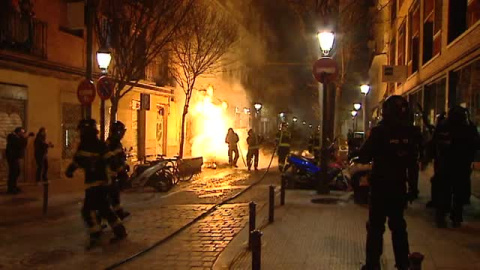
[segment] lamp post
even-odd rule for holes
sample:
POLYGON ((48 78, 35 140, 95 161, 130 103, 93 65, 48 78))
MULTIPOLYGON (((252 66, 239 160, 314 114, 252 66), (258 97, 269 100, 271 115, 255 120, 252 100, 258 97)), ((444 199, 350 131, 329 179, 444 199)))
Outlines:
POLYGON ((358 111, 357 110, 353 110, 351 111, 352 121, 352 129, 355 133, 357 127, 356 126, 357 117, 356 116, 358 115, 358 111))
POLYGON ((256 111, 255 118, 256 118, 258 127, 257 134, 263 134, 263 132, 261 130, 261 111, 262 107, 263 107, 261 103, 256 103, 255 102, 254 107, 256 111))
MULTIPOLYGON (((321 141, 322 139, 321 148, 321 157, 320 161, 321 167, 326 168, 327 166, 329 157, 327 137, 329 132, 329 128, 332 124, 333 116, 328 104, 331 94, 328 93, 327 88, 328 82, 327 78, 329 74, 324 70, 320 70, 320 78, 315 77, 322 83, 323 95, 323 99, 320 105, 322 108, 322 121, 321 126, 322 130, 321 141)), ((327 32, 325 31, 317 33, 317 36, 322 53, 324 58, 328 58, 330 52, 333 47, 334 39, 335 37, 333 32, 327 32)), ((322 194, 329 194, 328 177, 327 170, 321 170, 320 180, 317 187, 317 193, 322 194)), ((318 73, 318 71, 314 70, 314 73, 318 73)), ((321 93, 319 93, 319 97, 322 97, 321 93)), ((309 126, 312 128, 312 125, 309 126)), ((334 62, 333 60, 330 61, 334 62)))
POLYGON ((362 113, 363 117, 362 121, 364 133, 366 133, 366 122, 365 124, 366 118, 366 97, 370 90, 370 86, 368 84, 364 84, 360 86, 361 93, 363 94, 363 109, 362 113))
MULTIPOLYGON (((108 67, 111 61, 112 55, 111 57, 111 52, 106 48, 103 47, 97 51, 96 55, 98 67, 102 70, 102 74, 106 75, 108 72, 108 67)), ((103 142, 105 139, 105 101, 102 97, 101 99, 100 106, 100 137, 103 142)))

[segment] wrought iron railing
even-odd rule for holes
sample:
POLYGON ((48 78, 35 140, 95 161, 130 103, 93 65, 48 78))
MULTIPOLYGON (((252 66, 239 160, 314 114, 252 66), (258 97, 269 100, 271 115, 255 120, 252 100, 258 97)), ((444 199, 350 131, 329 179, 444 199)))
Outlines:
POLYGON ((47 23, 32 17, 23 15, 18 12, 2 12, 2 16, 0 16, 0 48, 3 49, 15 51, 45 58, 47 57, 47 23))

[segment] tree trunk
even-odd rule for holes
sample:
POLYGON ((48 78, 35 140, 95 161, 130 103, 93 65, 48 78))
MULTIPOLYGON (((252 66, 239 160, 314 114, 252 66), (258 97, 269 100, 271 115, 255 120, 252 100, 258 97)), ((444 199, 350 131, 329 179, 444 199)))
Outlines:
MULTIPOLYGON (((111 125, 117 121, 117 114, 118 108, 119 98, 118 98, 114 96, 110 99, 111 103, 110 120, 110 125, 111 125)), ((109 129, 111 127, 105 127, 107 130, 107 128, 109 129)))
POLYGON ((182 158, 183 158, 184 152, 185 134, 186 117, 188 113, 186 106, 184 107, 184 111, 182 115, 181 133, 180 144, 179 157, 182 158))

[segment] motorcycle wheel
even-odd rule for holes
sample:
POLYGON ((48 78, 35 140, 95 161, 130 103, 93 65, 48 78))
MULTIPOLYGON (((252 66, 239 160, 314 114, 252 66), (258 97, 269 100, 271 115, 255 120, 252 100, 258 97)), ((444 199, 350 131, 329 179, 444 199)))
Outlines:
POLYGON ((161 192, 165 192, 169 190, 173 187, 173 182, 172 180, 174 176, 173 175, 170 171, 166 170, 161 170, 152 175, 146 184, 148 186, 153 187, 156 191, 161 192))

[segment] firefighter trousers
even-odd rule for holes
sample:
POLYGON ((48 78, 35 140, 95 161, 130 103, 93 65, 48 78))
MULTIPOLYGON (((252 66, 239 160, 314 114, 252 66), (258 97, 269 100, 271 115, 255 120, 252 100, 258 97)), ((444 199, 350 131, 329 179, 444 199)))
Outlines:
POLYGON ((82 210, 81 210, 84 221, 90 232, 90 237, 98 237, 101 231, 101 227, 98 221, 101 220, 97 217, 97 213, 99 213, 101 218, 103 218, 107 220, 115 235, 118 236, 125 234, 125 228, 121 223, 119 219, 110 206, 109 195, 109 186, 96 186, 85 189, 85 195, 84 204, 82 210))
POLYGON ((259 159, 259 149, 249 149, 247 153, 247 165, 248 169, 250 169, 252 165, 252 161, 255 169, 259 168, 258 167, 259 159))
POLYGON ((290 151, 290 147, 288 146, 279 146, 277 151, 278 157, 278 165, 280 170, 283 171, 283 169, 285 165, 286 158, 290 151))

